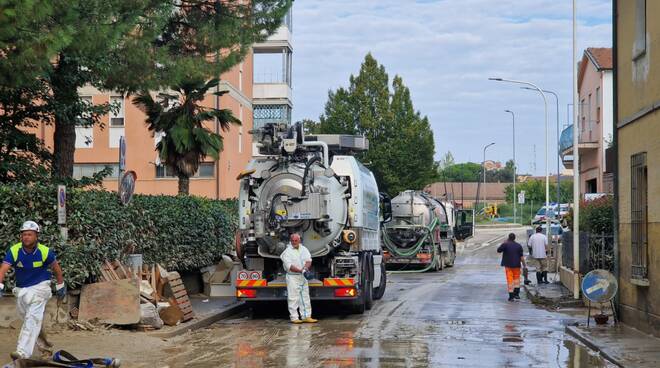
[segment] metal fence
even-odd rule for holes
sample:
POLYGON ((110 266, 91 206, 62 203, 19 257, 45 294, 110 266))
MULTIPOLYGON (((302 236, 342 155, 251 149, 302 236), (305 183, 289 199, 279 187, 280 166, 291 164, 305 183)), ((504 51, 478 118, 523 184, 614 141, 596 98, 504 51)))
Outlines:
POLYGON ((588 262, 589 268, 586 272, 596 269, 601 269, 613 272, 614 270, 614 238, 612 235, 598 234, 588 234, 589 251, 588 262))
MULTIPOLYGON (((580 232, 580 247, 579 252, 580 256, 579 265, 581 274, 585 274, 595 269, 603 269, 611 272, 614 271, 614 238, 612 235, 600 234, 592 234, 584 232, 580 232)), ((573 240, 571 231, 567 231, 562 234, 562 264, 568 268, 573 268, 573 240)))

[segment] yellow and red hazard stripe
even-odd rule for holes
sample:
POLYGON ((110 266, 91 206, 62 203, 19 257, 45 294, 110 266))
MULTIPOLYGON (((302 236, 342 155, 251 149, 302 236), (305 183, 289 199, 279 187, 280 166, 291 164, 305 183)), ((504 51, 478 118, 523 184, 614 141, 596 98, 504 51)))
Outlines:
POLYGON ((323 281, 323 285, 326 286, 354 286, 355 284, 354 279, 350 278, 325 278, 323 281))
POLYGON ((237 280, 237 282, 236 286, 239 287, 263 287, 267 286, 267 280, 265 279, 259 279, 257 280, 237 280))

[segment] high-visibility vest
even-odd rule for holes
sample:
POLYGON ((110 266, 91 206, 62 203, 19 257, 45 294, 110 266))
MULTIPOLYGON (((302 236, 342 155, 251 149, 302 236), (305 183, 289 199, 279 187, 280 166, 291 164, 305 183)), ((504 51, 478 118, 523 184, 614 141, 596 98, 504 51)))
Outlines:
MULTIPOLYGON (((33 268, 42 267, 47 258, 49 254, 49 248, 42 244, 38 242, 37 247, 40 251, 42 256, 42 261, 37 261, 33 262, 33 268)), ((18 256, 19 252, 23 246, 21 242, 19 242, 11 247, 10 250, 15 264, 18 260, 18 256)))

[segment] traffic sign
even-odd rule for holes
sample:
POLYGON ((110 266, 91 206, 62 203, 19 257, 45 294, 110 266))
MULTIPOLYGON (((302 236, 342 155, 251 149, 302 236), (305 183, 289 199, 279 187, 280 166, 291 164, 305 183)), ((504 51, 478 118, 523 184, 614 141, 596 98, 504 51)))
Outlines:
POLYGON ((57 190, 57 198, 58 204, 57 208, 58 222, 59 225, 66 225, 66 187, 63 185, 58 185, 57 190))
POLYGON ((120 179, 119 188, 118 192, 120 200, 122 204, 127 205, 130 201, 134 192, 135 188, 135 184, 137 177, 136 173, 133 171, 128 171, 123 174, 120 179))
POLYGON ((600 269, 589 272, 583 279, 581 287, 583 293, 591 302, 602 303, 612 301, 618 290, 618 283, 615 277, 610 272, 600 269))
POLYGON ((525 191, 520 191, 518 194, 518 204, 524 204, 525 202, 525 191))

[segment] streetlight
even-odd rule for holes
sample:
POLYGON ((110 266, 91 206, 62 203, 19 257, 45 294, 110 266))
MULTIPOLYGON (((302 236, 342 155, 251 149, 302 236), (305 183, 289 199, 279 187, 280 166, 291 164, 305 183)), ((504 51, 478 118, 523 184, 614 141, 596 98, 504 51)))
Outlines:
MULTIPOLYGON (((556 192, 558 207, 558 213, 561 207, 560 186, 561 181, 560 176, 560 139, 559 116, 559 102, 557 93, 549 90, 544 89, 543 92, 552 94, 555 98, 556 102, 556 123, 557 145, 557 185, 556 192)), ((531 88, 527 87, 521 87, 522 89, 535 90, 531 88)))
POLYGON ((496 144, 493 142, 483 147, 483 159, 482 163, 483 177, 484 188, 483 199, 484 213, 485 215, 486 197, 486 172, 485 168, 486 154, 486 149, 491 146, 496 144))
MULTIPOLYGON (((532 83, 524 81, 513 80, 500 78, 489 78, 489 80, 519 84, 527 85, 532 87, 540 93, 542 97, 544 102, 544 106, 545 130, 545 152, 546 166, 545 170, 546 178, 546 195, 545 202, 547 207, 549 204, 549 176, 548 145, 548 122, 547 101, 545 93, 536 85, 532 83)), ((550 238, 550 220, 549 216, 546 216, 546 234, 549 240, 550 238)))
POLYGON ((516 194, 516 158, 515 151, 516 147, 515 138, 515 113, 510 110, 504 110, 512 115, 513 139, 513 211, 514 223, 516 223, 516 203, 517 199, 516 194))
POLYGON ((577 32, 577 15, 576 0, 573 0, 573 20, 572 45, 573 51, 572 55, 573 77, 573 131, 573 170, 574 174, 573 191, 573 258, 574 282, 573 287, 574 295, 574 299, 579 299, 580 294, 579 269, 579 251, 580 247, 579 240, 580 239, 579 232, 580 210, 579 206, 580 202, 580 192, 579 153, 579 128, 578 130, 579 120, 577 110, 574 106, 578 106, 577 68, 576 58, 577 54, 577 44, 576 40, 577 32))

